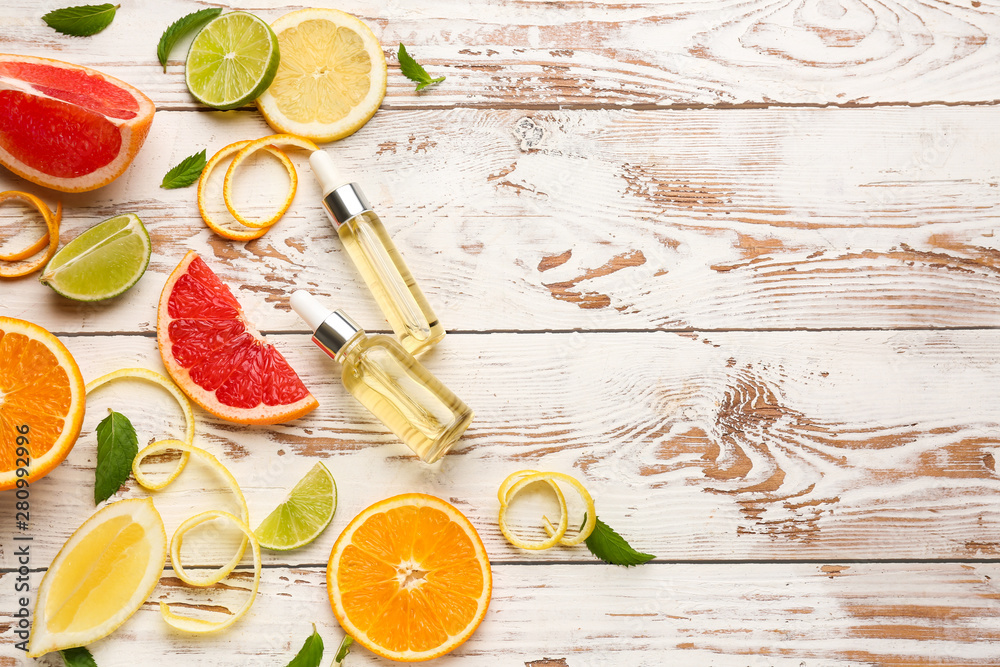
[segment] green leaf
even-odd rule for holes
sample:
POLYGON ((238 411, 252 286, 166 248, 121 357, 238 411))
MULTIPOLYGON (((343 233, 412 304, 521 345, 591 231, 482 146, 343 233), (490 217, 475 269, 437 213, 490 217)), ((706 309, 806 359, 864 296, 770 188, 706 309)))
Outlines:
POLYGON ((186 158, 182 162, 170 169, 164 177, 161 184, 161 188, 170 189, 188 187, 198 180, 207 163, 206 150, 203 150, 186 158))
POLYGON ((340 665, 344 660, 349 652, 354 641, 352 637, 346 634, 339 647, 334 660, 334 665, 340 665))
POLYGON ((171 49, 183 37, 210 20, 222 13, 222 8, 206 8, 184 16, 173 23, 162 34, 157 47, 157 57, 165 72, 167 71, 167 63, 171 49))
POLYGON ((110 410, 110 414, 97 426, 97 437, 98 443, 94 493, 96 505, 112 496, 129 477, 132 463, 138 452, 138 440, 135 430, 126 416, 110 410))
POLYGON ((597 517, 595 527, 591 534, 586 540, 587 547, 597 557, 610 564, 626 566, 643 564, 656 556, 639 552, 632 548, 624 538, 597 517))
POLYGON ((92 655, 86 647, 79 647, 60 650, 66 667, 97 667, 97 664, 92 655))
POLYGON ((120 6, 109 4, 75 6, 54 10, 41 17, 43 21, 58 32, 73 36, 90 36, 103 30, 113 21, 116 11, 120 6))
POLYGON ((322 658, 324 647, 322 638, 317 632, 313 623, 313 633, 305 641, 302 647, 296 656, 288 663, 287 667, 318 667, 322 658))
POLYGON ((428 86, 434 84, 444 81, 446 77, 444 76, 432 79, 422 66, 413 59, 408 53, 404 45, 401 42, 399 45, 398 58, 400 65, 401 72, 412 81, 417 82, 416 91, 419 91, 428 86))

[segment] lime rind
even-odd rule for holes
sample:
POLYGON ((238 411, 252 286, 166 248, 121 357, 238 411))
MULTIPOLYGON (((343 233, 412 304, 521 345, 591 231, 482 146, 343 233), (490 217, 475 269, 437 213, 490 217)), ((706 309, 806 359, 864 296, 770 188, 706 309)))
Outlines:
POLYGON ((219 16, 204 26, 191 43, 186 60, 185 79, 189 91, 199 102, 220 110, 234 109, 252 102, 270 86, 278 69, 280 58, 277 37, 268 24, 252 14, 244 12, 231 12, 219 16))
POLYGON ((77 301, 98 301, 115 297, 130 289, 145 274, 151 255, 151 242, 148 232, 138 216, 129 213, 110 218, 87 230, 56 253, 45 267, 39 280, 62 296, 77 301))
POLYGON ((270 550, 287 551, 301 547, 314 541, 329 524, 336 510, 337 500, 337 488, 333 476, 322 462, 317 462, 315 466, 295 485, 284 502, 279 505, 265 518, 254 532, 261 546, 270 550))

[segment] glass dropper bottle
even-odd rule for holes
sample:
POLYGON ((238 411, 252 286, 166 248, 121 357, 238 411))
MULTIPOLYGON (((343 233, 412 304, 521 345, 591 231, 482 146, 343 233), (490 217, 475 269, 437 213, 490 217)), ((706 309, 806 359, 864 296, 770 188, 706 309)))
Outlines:
POLYGON ((330 311, 307 292, 299 290, 291 294, 291 306, 314 332, 313 341, 332 358, 342 365, 342 382, 349 392, 427 463, 433 463, 446 453, 464 432, 473 419, 473 411, 422 365, 393 338, 385 335, 367 335, 363 329, 342 311, 330 311))
POLYGON ((444 337, 445 331, 411 274, 377 214, 372 209, 357 183, 351 182, 343 176, 330 155, 322 150, 316 150, 310 156, 311 167, 323 190, 323 204, 348 254, 354 263, 403 347, 414 356, 428 349, 444 337))

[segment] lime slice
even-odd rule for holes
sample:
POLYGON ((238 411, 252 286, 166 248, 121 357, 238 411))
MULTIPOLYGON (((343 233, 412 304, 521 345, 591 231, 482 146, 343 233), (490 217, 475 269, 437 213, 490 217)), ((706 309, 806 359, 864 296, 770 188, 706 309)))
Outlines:
POLYGON ((330 522, 336 509, 337 495, 335 480, 323 463, 319 462, 292 488, 287 499, 268 515, 255 531, 261 547, 282 551, 291 550, 305 545, 315 540, 330 522))
POLYGON ((186 58, 186 84, 192 95, 200 102, 218 109, 233 109, 252 102, 271 85, 279 64, 279 48, 277 38, 268 24, 251 14, 244 12, 232 12, 220 16, 207 24, 194 38, 186 58))
POLYGON ((146 270, 151 254, 151 245, 148 233, 138 216, 130 213, 116 216, 95 225, 67 244, 53 256, 40 277, 40 281, 65 297, 80 301, 98 301, 116 296, 126 291, 137 282, 146 270))

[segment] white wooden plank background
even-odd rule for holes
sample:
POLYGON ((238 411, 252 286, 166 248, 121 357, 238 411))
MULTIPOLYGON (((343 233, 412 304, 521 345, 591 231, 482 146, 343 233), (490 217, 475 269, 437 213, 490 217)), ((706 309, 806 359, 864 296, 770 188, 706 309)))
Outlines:
MULTIPOLYGON (((401 491, 431 492, 455 503, 477 526, 494 563, 494 600, 486 620, 466 646, 431 664, 587 667, 591 665, 880 665, 1000 663, 997 579, 998 427, 998 203, 1000 7, 991 2, 547 2, 347 1, 336 5, 370 22, 390 62, 389 91, 380 111, 360 132, 328 148, 356 173, 451 334, 424 361, 478 412, 456 451, 434 466, 423 466, 351 400, 284 300, 293 287, 305 287, 350 311, 370 330, 387 328, 325 222, 302 153, 291 154, 303 177, 290 214, 263 239, 245 244, 215 238, 200 222, 192 190, 164 191, 157 186, 165 170, 188 154, 270 132, 256 111, 210 112, 196 106, 183 88, 182 45, 165 75, 154 59, 155 37, 175 18, 206 5, 182 0, 124 2, 111 29, 88 39, 58 36, 37 19, 58 4, 16 0, 0 7, 0 51, 53 57, 93 66, 137 85, 158 104, 153 130, 132 168, 111 186, 84 195, 57 195, 1 172, 0 189, 25 189, 65 204, 64 239, 119 211, 138 212, 152 232, 155 255, 143 280, 120 300, 83 306, 61 300, 31 277, 0 284, 0 314, 30 319, 62 335, 88 379, 126 365, 162 369, 155 346, 155 304, 165 278, 188 249, 199 251, 235 291, 251 317, 282 349, 322 403, 312 414, 285 426, 242 428, 196 410, 199 443, 220 457, 241 482, 255 523, 317 458, 325 460, 339 480, 340 506, 331 528, 312 546, 283 556, 267 554, 259 598, 249 618, 210 639, 175 635, 161 623, 152 601, 114 635, 92 646, 99 665, 283 665, 316 623, 331 651, 342 636, 324 595, 325 560, 340 528, 369 503, 401 491), (496 528, 496 487, 506 474, 524 466, 572 472, 596 495, 601 516, 657 561, 628 570, 598 564, 581 548, 529 554, 509 546, 496 528), (401 40, 444 84, 418 95, 399 73, 393 53, 401 40)), ((62 466, 33 487, 33 586, 65 538, 93 511, 94 424, 112 404, 135 420, 143 442, 176 432, 178 413, 154 388, 119 386, 94 395, 80 443, 62 466)), ((0 666, 59 665, 57 657, 26 661, 13 647, 13 498, 0 495, 0 666)), ((156 495, 170 530, 196 505, 226 501, 218 493, 184 494, 180 488, 156 495)), ((21 208, 0 208, 0 243, 22 243, 21 208)), ((266 0, 244 8, 270 20, 296 7, 266 0)), ((186 593, 166 574, 152 600, 186 593)), ((358 648, 348 664, 389 664, 358 648)), ((271 171, 259 164, 246 181, 267 181, 271 171)), ((224 591, 211 591, 211 604, 234 604, 224 591)), ((122 496, 144 495, 132 483, 122 496)))

